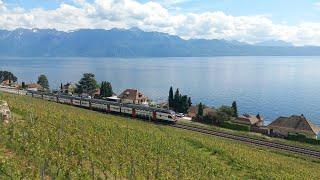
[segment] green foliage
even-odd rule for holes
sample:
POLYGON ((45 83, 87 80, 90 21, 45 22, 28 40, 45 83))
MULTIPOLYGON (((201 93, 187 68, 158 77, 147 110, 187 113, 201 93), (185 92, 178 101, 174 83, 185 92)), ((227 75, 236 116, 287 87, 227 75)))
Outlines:
POLYGON ((27 87, 25 83, 26 82, 22 82, 21 88, 24 89, 28 88, 27 87))
POLYGON ((315 139, 312 139, 303 134, 289 133, 287 138, 285 139, 296 141, 302 142, 315 145, 320 145, 320 141, 315 139))
POLYGON ((191 107, 192 105, 191 97, 189 97, 188 100, 188 106, 191 107))
POLYGON ((234 114, 234 109, 232 107, 226 106, 221 106, 218 110, 219 112, 224 113, 228 116, 231 117, 233 117, 235 113, 234 114))
POLYGON ((236 101, 233 101, 232 105, 232 109, 234 114, 233 113, 233 117, 238 117, 238 110, 236 101))
POLYGON ((172 108, 174 107, 174 100, 173 89, 171 85, 169 92, 168 100, 168 104, 171 109, 172 108))
POLYGON ((100 96, 103 97, 109 97, 113 95, 113 93, 112 86, 110 82, 103 81, 101 84, 100 89, 100 96))
POLYGON ((231 121, 225 121, 221 123, 220 126, 221 127, 229 129, 241 131, 245 131, 249 132, 250 130, 250 126, 246 125, 239 124, 230 122, 231 121))
POLYGON ((82 78, 80 80, 76 86, 77 86, 77 88, 76 92, 80 94, 82 93, 86 93, 92 95, 98 87, 97 80, 96 82, 95 75, 91 73, 84 73, 82 78))
POLYGON ((49 89, 49 83, 47 77, 44 75, 40 75, 38 78, 37 84, 41 85, 43 87, 41 88, 48 89, 49 89))
POLYGON ((183 113, 187 113, 188 110, 192 103, 191 100, 191 98, 186 95, 181 95, 179 91, 179 89, 177 89, 173 97, 173 91, 172 86, 169 91, 169 95, 168 99, 169 105, 170 108, 177 112, 183 113))
POLYGON ((199 116, 203 116, 204 112, 204 107, 200 101, 200 104, 198 106, 198 110, 197 115, 199 116))
POLYGON ((19 113, 23 118, 15 121, 8 125, 0 124, 0 179, 43 179, 320 179, 319 161, 309 159, 297 158, 257 147, 250 146, 221 138, 214 137, 168 127, 151 124, 124 118, 95 112, 24 96, 18 96, 5 94, 4 98, 10 105, 15 113, 19 113))
POLYGON ((13 73, 6 71, 0 71, 0 83, 4 81, 9 80, 11 82, 15 82, 17 81, 17 77, 14 75, 13 74, 13 73))

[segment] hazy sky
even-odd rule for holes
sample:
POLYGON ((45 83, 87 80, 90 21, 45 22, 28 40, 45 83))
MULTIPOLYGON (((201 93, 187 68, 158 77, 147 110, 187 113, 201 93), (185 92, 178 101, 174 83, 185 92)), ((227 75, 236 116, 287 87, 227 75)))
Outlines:
POLYGON ((81 28, 101 28, 105 29, 116 28, 126 28, 137 27, 146 31, 155 31, 164 32, 179 36, 186 39, 193 38, 218 39, 237 40, 252 43, 270 40, 281 40, 290 42, 296 45, 320 45, 320 0, 151 0, 43 0, 0 0, 0 29, 31 28, 54 28, 59 30, 68 31, 81 28))

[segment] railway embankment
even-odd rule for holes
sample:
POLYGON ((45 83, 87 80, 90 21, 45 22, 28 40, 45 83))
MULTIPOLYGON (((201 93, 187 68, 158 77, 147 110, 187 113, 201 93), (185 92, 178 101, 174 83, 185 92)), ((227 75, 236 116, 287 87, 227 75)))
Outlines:
POLYGON ((320 175, 318 169, 320 165, 319 160, 309 157, 284 153, 260 146, 254 146, 219 137, 207 135, 193 131, 152 124, 141 121, 134 121, 129 118, 105 114, 25 96, 19 96, 11 94, 4 94, 2 98, 7 101, 14 112, 20 115, 22 120, 14 121, 9 125, 0 125, 1 141, 12 155, 3 159, 0 150, 2 177, 9 179, 18 179, 23 177, 29 179, 37 179, 41 173, 46 177, 64 179, 69 178, 76 179, 80 177, 84 179, 128 178, 143 179, 154 179, 158 178, 173 179, 199 179, 232 178, 236 177, 242 179, 319 179, 320 175), (12 177, 3 177, 7 175, 12 177))

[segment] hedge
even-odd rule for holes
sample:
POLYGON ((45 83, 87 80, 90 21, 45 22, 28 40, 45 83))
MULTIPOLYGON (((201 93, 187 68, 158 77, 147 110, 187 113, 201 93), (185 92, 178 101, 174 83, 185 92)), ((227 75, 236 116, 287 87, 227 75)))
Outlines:
POLYGON ((234 130, 243 131, 248 131, 249 133, 250 129, 250 126, 246 125, 239 124, 230 122, 228 121, 226 121, 222 123, 221 122, 220 127, 221 127, 234 130))
POLYGON ((306 136, 302 134, 299 134, 289 133, 287 139, 290 140, 296 141, 303 142, 316 145, 320 145, 320 140, 313 139, 309 138, 306 136))

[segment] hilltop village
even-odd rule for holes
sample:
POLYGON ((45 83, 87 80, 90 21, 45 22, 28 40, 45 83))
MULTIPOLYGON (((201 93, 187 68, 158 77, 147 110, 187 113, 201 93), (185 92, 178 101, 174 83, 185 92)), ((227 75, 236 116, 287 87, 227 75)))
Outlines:
MULTIPOLYGON (((241 115, 238 114, 238 109, 236 101, 232 102, 231 106, 222 106, 218 108, 213 108, 201 103, 194 105, 189 97, 180 93, 179 89, 174 90, 170 86, 168 97, 168 101, 159 103, 154 102, 140 91, 136 89, 129 88, 124 90, 119 94, 114 93, 110 82, 104 81, 99 85, 95 79, 95 75, 90 73, 85 73, 78 83, 67 82, 69 83, 61 83, 60 89, 56 90, 50 89, 49 82, 45 75, 40 75, 37 82, 32 83, 18 82, 16 77, 10 72, 2 71, 0 73, 1 86, 1 90, 8 92, 22 94, 26 92, 38 92, 56 95, 58 94, 73 97, 77 97, 96 100, 106 100, 104 101, 126 104, 129 106, 135 105, 141 109, 152 108, 157 111, 162 110, 162 112, 170 113, 169 120, 188 122, 196 122, 202 124, 211 125, 233 130, 258 133, 273 137, 277 137, 306 142, 314 144, 320 144, 320 129, 303 115, 293 115, 289 117, 280 117, 276 119, 269 125, 264 125, 264 117, 259 114, 254 115, 246 113, 241 115), (171 112, 175 112, 173 116, 171 112)), ((3 118, 9 115, 1 112, 3 118)))

